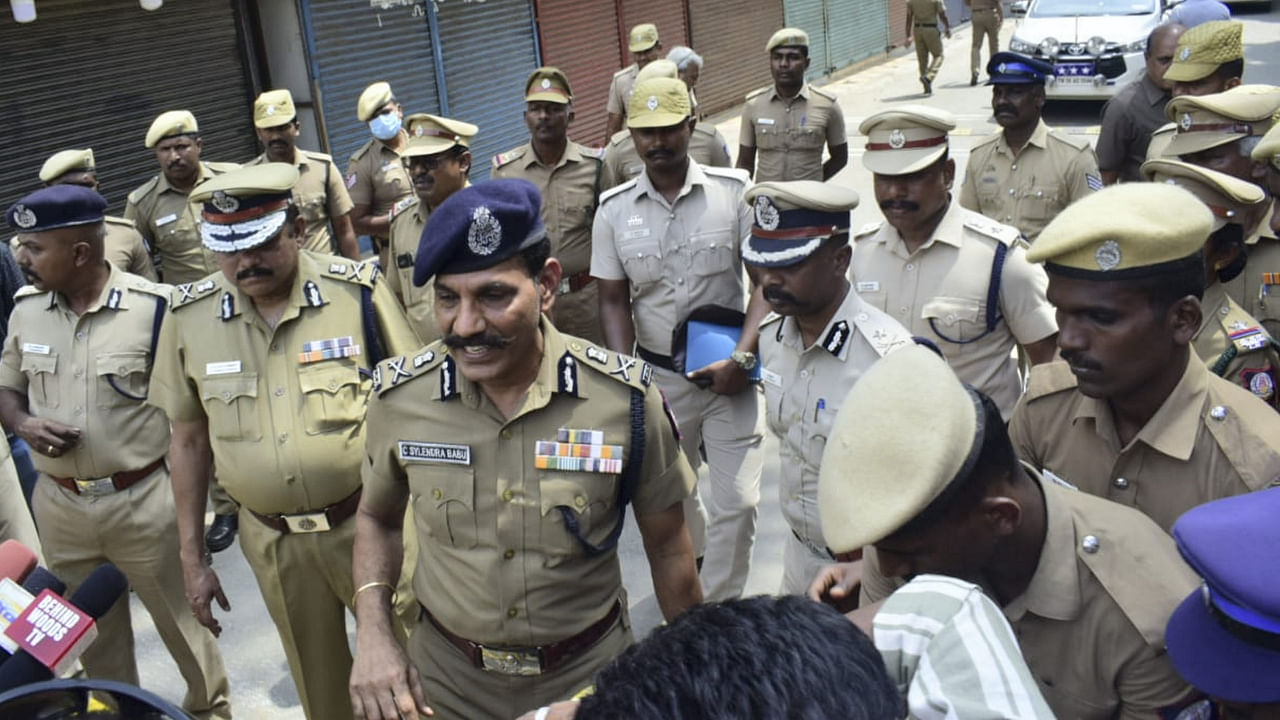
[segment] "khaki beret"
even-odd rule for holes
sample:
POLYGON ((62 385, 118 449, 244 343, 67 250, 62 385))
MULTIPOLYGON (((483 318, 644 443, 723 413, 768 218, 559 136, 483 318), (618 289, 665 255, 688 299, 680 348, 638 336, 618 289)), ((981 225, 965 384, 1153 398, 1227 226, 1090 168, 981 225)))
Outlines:
POLYGON ((821 528, 828 547, 835 553, 850 552, 884 540, 918 517, 956 481, 967 478, 981 450, 985 417, 978 396, 964 386, 942 357, 922 345, 910 345, 894 351, 877 361, 855 383, 838 411, 828 438, 820 466, 818 496, 821 528), (927 427, 927 439, 922 441, 920 430, 927 427))
POLYGON ((766 52, 770 52, 777 47, 803 47, 807 49, 810 44, 810 39, 808 33, 801 28, 784 28, 776 32, 771 36, 766 45, 766 52))
POLYGON ((152 123, 145 137, 145 148, 152 148, 165 138, 177 135, 194 135, 199 132, 195 117, 191 112, 184 110, 162 112, 152 123))
POLYGON ((634 128, 671 127, 687 119, 692 111, 688 88, 684 82, 674 78, 660 77, 650 79, 636 84, 627 107, 628 125, 634 128))
POLYGON ((922 105, 905 105, 881 111, 866 118, 859 126, 859 132, 867 137, 863 161, 864 167, 874 173, 885 175, 904 175, 922 170, 938 160, 948 150, 947 133, 955 128, 955 117, 945 111, 922 105))
POLYGON ((1161 183, 1122 183, 1085 196, 1069 205, 1050 222, 1027 252, 1027 259, 1032 262, 1045 262, 1047 271, 1096 280, 1146 277, 1168 269, 1166 265, 1177 263, 1199 253, 1213 228, 1213 213, 1194 195, 1184 188, 1161 183))
POLYGON ((378 114, 381 108, 394 99, 391 87, 387 82, 380 81, 369 85, 359 96, 357 104, 357 117, 362 122, 369 122, 378 114))
POLYGON ((666 59, 659 59, 650 62, 640 69, 636 77, 635 83, 638 84, 653 78, 679 78, 679 70, 677 65, 673 61, 666 59))
POLYGON ((415 113, 404 118, 404 127, 409 137, 401 156, 419 156, 437 154, 458 145, 469 148, 471 139, 478 133, 479 128, 472 124, 448 118, 422 113, 415 113))
POLYGON ((285 89, 265 91, 256 98, 254 105, 254 125, 258 128, 268 128, 277 127, 291 122, 296 116, 296 111, 290 90, 285 89))
POLYGON ((42 182, 49 183, 67 173, 85 171, 91 172, 95 170, 95 161, 92 149, 83 149, 81 150, 66 150, 58 152, 48 158, 42 166, 39 172, 39 178, 42 182))
POLYGON ((1223 173, 1189 163, 1170 159, 1158 159, 1145 162, 1140 168, 1146 180, 1185 188, 1202 201, 1214 215, 1215 230, 1230 222, 1241 223, 1241 212, 1252 206, 1259 204, 1266 198, 1261 188, 1254 184, 1223 173))
POLYGON ((1172 63, 1164 77, 1170 82, 1192 82, 1207 77, 1222 64, 1244 58, 1242 35, 1243 22, 1226 20, 1205 22, 1189 29, 1179 37, 1172 63))
POLYGON ((747 190, 744 199, 754 209, 754 224, 750 235, 741 250, 744 263, 762 267, 786 267, 803 262, 829 238, 849 230, 851 212, 859 203, 858 193, 851 188, 831 183, 808 180, 804 181, 770 181, 757 184, 747 190))
POLYGON ((538 101, 566 104, 572 102, 573 97, 570 85, 566 75, 558 69, 553 67, 540 67, 531 73, 526 82, 526 89, 525 102, 532 102, 538 101))
POLYGON ((659 43, 659 35, 656 25, 649 23, 635 25, 630 31, 629 40, 629 48, 630 52, 637 53, 651 49, 659 43))
POLYGON ((1176 124, 1176 134, 1170 142, 1166 152, 1170 155, 1180 156, 1198 152, 1229 143, 1248 136, 1265 134, 1272 126, 1275 114, 1280 108, 1280 87, 1253 84, 1239 86, 1223 92, 1204 96, 1181 96, 1171 99, 1166 106, 1166 116, 1176 124))
POLYGON ((1280 122, 1276 123, 1266 134, 1254 149, 1251 154, 1252 159, 1259 162, 1269 162, 1276 170, 1280 170, 1280 122))
POLYGON ((297 167, 287 163, 266 163, 258 165, 245 166, 208 179, 194 187, 188 200, 203 203, 200 227, 203 245, 211 251, 224 253, 237 252, 259 246, 274 237, 285 224, 294 186, 300 177, 297 167))

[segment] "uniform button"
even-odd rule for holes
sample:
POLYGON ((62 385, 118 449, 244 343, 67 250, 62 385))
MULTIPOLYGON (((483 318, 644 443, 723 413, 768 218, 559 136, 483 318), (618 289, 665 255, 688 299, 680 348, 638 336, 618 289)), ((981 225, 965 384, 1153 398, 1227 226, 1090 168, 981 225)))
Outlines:
POLYGON ((117 374, 121 375, 125 375, 128 374, 127 370, 125 366, 121 365, 122 366, 119 366, 117 370, 117 374))
POLYGON ((1011 167, 1012 170, 1016 170, 1017 168, 1017 164, 1015 163, 1016 164, 1012 164, 1011 167))
POLYGON ((279 445, 283 445, 287 443, 289 438, 288 433, 280 433, 278 440, 279 445))
POLYGON ((677 284, 679 285, 683 285, 685 281, 683 277, 681 277, 677 279, 677 284))
POLYGON ((570 348, 575 351, 580 351, 583 349, 581 344, 577 342, 570 342, 570 348))
POLYGON ((908 271, 913 271, 914 269, 914 264, 913 264, 908 263, 904 268, 908 271))
POLYGON ((1224 316, 1228 315, 1230 311, 1228 306, 1224 306, 1219 309, 1219 313, 1224 316))
POLYGON ((74 414, 78 416, 82 414, 83 413, 83 409, 77 406, 74 410, 74 414))
POLYGON ((506 559, 511 560, 515 555, 514 549, 508 549, 504 551, 503 556, 506 559))
POLYGON ((946 317, 946 322, 949 324, 954 324, 956 319, 955 315, 953 314, 948 314, 946 317))
POLYGON ((1129 485, 1129 481, 1125 478, 1121 477, 1117 477, 1113 482, 1114 486, 1119 489, 1126 489, 1129 485))
POLYGON ((1043 197, 1043 192, 1041 191, 1037 191, 1035 195, 1038 199, 1039 198, 1043 197))
POLYGON ((272 343, 270 346, 270 350, 274 352, 279 350, 279 346, 278 343, 272 343))
POLYGON ((1082 538, 1081 547, 1085 553, 1092 554, 1097 553, 1100 547, 1100 543, 1097 537, 1093 535, 1087 535, 1082 538))
POLYGON ((510 439, 512 436, 510 429, 503 429, 500 434, 503 439, 510 439))
MULTIPOLYGON (((510 608, 507 612, 508 618, 515 618, 518 614, 518 610, 515 608, 510 608)), ((514 656, 509 656, 510 661, 514 662, 515 659, 514 656)))
POLYGON ((338 388, 338 384, 336 380, 331 380, 328 385, 329 391, 334 391, 338 388))
POLYGON ((287 484, 291 484, 296 482, 296 477, 292 475, 288 475, 284 478, 287 484))
POLYGON ((800 373, 801 378, 806 378, 809 376, 809 372, 806 370, 802 370, 800 373))
POLYGON ((502 492, 502 499, 505 501, 510 502, 513 497, 512 491, 508 489, 502 492))
POLYGON ((1010 196, 1014 196, 1015 194, 1015 190, 1011 188, 1010 190, 1009 188, 1009 194, 1010 196))
POLYGON ((439 500, 443 497, 443 493, 441 489, 435 487, 432 491, 432 495, 433 499, 439 500))
POLYGON ((580 495, 575 497, 574 502, 576 507, 580 509, 584 508, 586 505, 586 498, 580 495))
POLYGON ((84 371, 80 368, 75 368, 73 373, 74 377, 78 378, 82 376, 84 371))
POLYGON ((669 219, 675 220, 674 219, 676 218, 676 214, 674 212, 669 214, 669 219))
POLYGON ((285 395, 286 390, 282 386, 278 386, 275 390, 274 393, 277 397, 281 397, 285 395))
POLYGON ((79 340, 83 340, 87 337, 85 331, 81 330, 76 333, 76 338, 79 340))
POLYGON ((904 306, 900 308, 900 313, 904 315, 906 315, 909 311, 908 307, 904 306))
POLYGON ((225 391, 222 393, 222 397, 224 401, 229 401, 231 398, 231 394, 229 391, 225 391))
POLYGON ((1228 409, 1220 405, 1212 408, 1210 412, 1210 417, 1217 421, 1222 421, 1228 416, 1228 409))

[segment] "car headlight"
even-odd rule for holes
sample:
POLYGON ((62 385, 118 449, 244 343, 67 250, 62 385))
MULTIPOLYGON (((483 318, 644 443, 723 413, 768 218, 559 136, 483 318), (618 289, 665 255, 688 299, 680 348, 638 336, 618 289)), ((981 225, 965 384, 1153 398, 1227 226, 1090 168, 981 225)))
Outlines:
POLYGON ((1060 42, 1054 38, 1050 37, 1043 40, 1039 45, 1039 51, 1044 55, 1051 58, 1056 57, 1060 49, 1060 42))
POLYGON ((1010 40, 1010 50, 1017 53, 1026 54, 1035 53, 1036 46, 1030 43, 1026 42, 1015 37, 1010 40))
POLYGON ((1146 39, 1144 38, 1127 44, 1119 46, 1122 53, 1145 52, 1146 48, 1146 39))
POLYGON ((1105 39, 1100 36, 1094 36, 1087 41, 1086 48, 1089 54, 1097 56, 1102 54, 1105 50, 1107 44, 1105 39))

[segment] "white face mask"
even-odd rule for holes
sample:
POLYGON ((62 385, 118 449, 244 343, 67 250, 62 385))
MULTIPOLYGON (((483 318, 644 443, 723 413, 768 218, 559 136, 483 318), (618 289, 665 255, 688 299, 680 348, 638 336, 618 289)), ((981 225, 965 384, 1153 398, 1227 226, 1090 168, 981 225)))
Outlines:
POLYGON ((400 132, 402 125, 402 120, 398 112, 389 112, 374 117, 368 124, 373 135, 377 138, 384 141, 392 139, 400 132))

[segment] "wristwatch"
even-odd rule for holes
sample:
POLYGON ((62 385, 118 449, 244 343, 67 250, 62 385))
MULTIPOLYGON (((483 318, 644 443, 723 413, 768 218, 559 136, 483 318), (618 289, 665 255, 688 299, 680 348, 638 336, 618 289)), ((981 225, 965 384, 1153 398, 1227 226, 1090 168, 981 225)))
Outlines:
POLYGON ((756 354, 746 351, 734 351, 730 357, 743 371, 751 371, 756 367, 758 360, 756 354))

